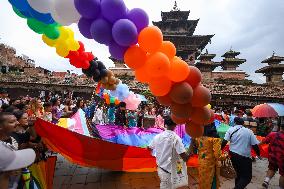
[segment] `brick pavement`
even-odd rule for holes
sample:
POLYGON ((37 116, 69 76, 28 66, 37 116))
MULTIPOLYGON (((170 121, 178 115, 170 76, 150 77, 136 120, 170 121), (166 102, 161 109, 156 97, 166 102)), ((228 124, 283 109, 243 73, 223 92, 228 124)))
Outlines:
MULTIPOLYGON (((55 174, 54 181, 54 189, 159 189, 159 179, 156 173, 135 173, 113 172, 95 168, 87 168, 75 165, 68 162, 63 157, 59 155, 58 157, 55 174)), ((265 160, 254 163, 253 170, 253 179, 251 184, 246 189, 256 189, 261 188, 260 186, 263 180, 267 166, 267 161, 265 160)), ((194 189, 198 188, 197 173, 197 169, 189 169, 189 188, 194 189)), ((223 178, 221 178, 222 185, 221 189, 232 189, 234 181, 223 178)), ((271 184, 271 189, 276 188, 278 181, 279 175, 277 175, 275 179, 274 177, 271 184)))

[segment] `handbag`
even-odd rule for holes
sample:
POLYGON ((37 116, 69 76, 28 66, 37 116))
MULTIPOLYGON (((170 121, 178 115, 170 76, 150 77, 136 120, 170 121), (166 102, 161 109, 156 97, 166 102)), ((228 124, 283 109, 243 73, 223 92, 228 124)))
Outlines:
POLYGON ((176 153, 175 146, 177 139, 175 139, 175 141, 173 145, 172 152, 172 156, 171 160, 172 164, 171 178, 172 188, 174 189, 185 186, 188 186, 188 182, 187 167, 186 162, 183 161, 180 156, 176 153))
POLYGON ((236 173, 234 169, 231 161, 229 157, 225 159, 226 160, 221 161, 220 174, 221 176, 229 179, 233 179, 236 178, 236 173))

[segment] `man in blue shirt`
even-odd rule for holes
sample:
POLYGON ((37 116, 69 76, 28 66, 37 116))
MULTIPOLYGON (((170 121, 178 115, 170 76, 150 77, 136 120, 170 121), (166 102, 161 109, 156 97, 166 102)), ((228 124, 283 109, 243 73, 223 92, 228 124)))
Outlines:
POLYGON ((253 148, 258 156, 260 156, 260 151, 258 146, 259 142, 256 138, 254 134, 250 129, 243 127, 244 123, 243 119, 239 117, 235 117, 234 120, 235 126, 230 128, 227 132, 226 131, 225 137, 222 143, 222 149, 225 147, 229 140, 230 144, 230 154, 232 163, 237 175, 236 179, 235 180, 235 188, 233 189, 244 189, 250 182, 252 178, 252 165, 251 152, 251 148, 253 148))

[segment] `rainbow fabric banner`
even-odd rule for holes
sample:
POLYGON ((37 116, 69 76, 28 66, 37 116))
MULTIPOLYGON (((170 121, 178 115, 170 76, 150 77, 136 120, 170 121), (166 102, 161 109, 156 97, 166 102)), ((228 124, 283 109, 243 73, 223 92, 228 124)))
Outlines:
POLYGON ((87 125, 85 114, 85 112, 81 109, 79 109, 77 113, 76 113, 70 118, 63 118, 59 119, 58 126, 65 128, 77 133, 87 136, 91 136, 89 131, 87 125))
MULTIPOLYGON (((125 128, 120 126, 108 125, 97 125, 96 127, 102 139, 111 142, 118 144, 122 144, 132 146, 143 147, 147 147, 156 135, 162 132, 163 132, 163 130, 156 128, 150 128, 146 130, 135 127, 131 128, 125 128)), ((185 125, 178 125, 175 130, 175 131, 181 138, 185 147, 188 148, 191 142, 191 138, 190 137, 185 131, 185 125)))

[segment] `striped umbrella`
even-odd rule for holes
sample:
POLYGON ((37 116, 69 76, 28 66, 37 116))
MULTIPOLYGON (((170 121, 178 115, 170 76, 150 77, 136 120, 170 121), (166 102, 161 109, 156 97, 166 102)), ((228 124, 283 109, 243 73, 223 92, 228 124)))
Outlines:
POLYGON ((262 104, 255 106, 252 110, 252 112, 254 117, 261 117, 265 118, 272 117, 284 116, 284 106, 283 104, 275 103, 264 103, 266 104, 262 104))

